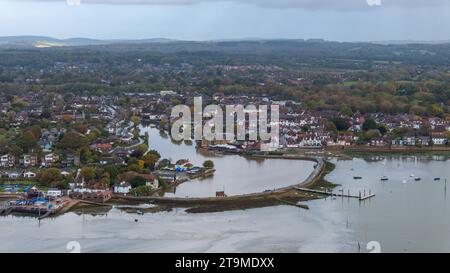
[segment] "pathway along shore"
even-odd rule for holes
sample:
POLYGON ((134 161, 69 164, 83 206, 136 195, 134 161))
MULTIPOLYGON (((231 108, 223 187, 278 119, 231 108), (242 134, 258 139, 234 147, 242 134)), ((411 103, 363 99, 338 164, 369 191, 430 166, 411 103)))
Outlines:
MULTIPOLYGON (((293 160, 313 161, 317 163, 312 173, 303 181, 297 184, 273 190, 256 193, 239 195, 224 197, 188 198, 172 197, 136 197, 130 196, 114 195, 110 202, 127 204, 132 203, 151 203, 168 207, 186 207, 188 212, 194 213, 197 212, 211 212, 269 206, 280 204, 296 204, 300 201, 305 201, 320 198, 320 195, 309 194, 298 192, 295 188, 312 188, 317 182, 321 181, 326 172, 326 162, 321 158, 298 156, 276 155, 272 156, 251 156, 248 158, 282 159, 293 160)), ((302 207, 307 208, 304 204, 302 207)))

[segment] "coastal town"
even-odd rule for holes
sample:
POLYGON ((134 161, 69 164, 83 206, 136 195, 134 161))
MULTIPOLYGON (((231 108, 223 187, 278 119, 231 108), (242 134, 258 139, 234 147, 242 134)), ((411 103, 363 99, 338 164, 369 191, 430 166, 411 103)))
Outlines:
MULTIPOLYGON (((0 66, 0 197, 6 201, 1 212, 30 210, 39 214, 64 212, 80 202, 98 204, 142 198, 163 198, 181 186, 216 174, 215 157, 231 154, 248 158, 291 157, 300 159, 321 156, 345 155, 355 153, 410 153, 449 152, 450 124, 447 83, 449 70, 440 58, 431 58, 434 65, 426 65, 413 50, 400 46, 387 46, 378 53, 368 53, 367 62, 342 59, 340 55, 352 57, 350 45, 313 40, 278 42, 224 42, 209 44, 197 43, 133 46, 124 50, 112 45, 93 51, 90 47, 48 49, 42 59, 39 51, 19 49, 0 51, 0 57, 5 60, 0 66), (172 114, 172 110, 179 105, 195 109, 195 98, 201 98, 204 106, 215 105, 224 110, 228 106, 255 106, 259 116, 261 107, 279 106, 277 122, 267 112, 268 124, 278 126, 279 132, 276 141, 250 138, 247 118, 238 122, 245 127, 245 139, 185 139, 181 142, 211 156, 198 163, 181 152, 174 158, 165 158, 160 147, 152 141, 146 128, 153 128, 175 145, 181 143, 171 135, 172 126, 180 117, 172 114), (404 52, 401 61, 382 54, 392 50, 404 52), (331 58, 315 53, 315 47, 340 56, 331 58), (186 55, 179 47, 199 53, 186 55), (214 59, 202 50, 216 52, 214 59), (274 54, 273 49, 285 48, 282 53, 274 54), (228 47, 234 47, 235 53, 227 52, 228 47), (262 50, 262 55, 254 54, 255 49, 262 50), (386 59, 383 63, 372 58, 386 59), (305 51, 298 51, 300 45, 305 51)), ((225 182, 222 190, 214 189, 216 199, 228 197, 225 182)))
MULTIPOLYGON (((156 93, 127 93, 120 96, 64 96, 44 91, 0 98, 1 121, 0 136, 1 145, 0 170, 1 175, 0 192, 2 196, 17 196, 16 200, 10 201, 1 213, 7 213, 7 209, 25 212, 37 212, 41 215, 51 214, 74 204, 74 200, 96 203, 106 203, 114 196, 157 196, 179 184, 204 175, 214 175, 214 164, 212 160, 204 162, 203 166, 195 166, 186 159, 179 159, 175 162, 160 157, 157 147, 150 147, 148 134, 141 134, 139 127, 143 125, 156 127, 164 134, 168 134, 173 120, 170 109, 181 102, 189 105, 194 97, 200 96, 209 103, 223 106, 241 104, 280 105, 280 140, 278 146, 262 152, 262 147, 266 143, 259 141, 196 141, 197 148, 217 153, 230 153, 243 155, 282 154, 287 151, 315 151, 319 150, 338 151, 354 151, 436 150, 449 151, 450 120, 437 117, 427 118, 404 114, 390 115, 380 113, 364 114, 341 111, 309 111, 303 108, 301 101, 276 100, 268 96, 259 97, 226 95, 218 92, 209 97, 199 94, 164 90, 156 93)), ((224 196, 225 192, 218 192, 217 197, 224 196)))
MULTIPOLYGON (((150 270, 162 268, 166 272, 283 272, 303 270, 302 253, 450 253, 450 13, 450 1, 438 0, 19 0, 0 0, 0 252, 21 259, 18 263, 3 259, 21 269, 26 253, 68 253, 44 261, 49 255, 31 255, 26 264, 34 269, 51 261, 51 269, 83 264, 83 257, 91 258, 89 265, 123 267, 131 270, 141 255, 150 270), (84 253, 129 253, 120 260, 102 261, 84 253)), ((349 260, 352 271, 385 264, 366 261, 366 257, 381 257, 375 254, 349 260)), ((346 263, 341 254, 335 263, 326 262, 335 269, 346 263)), ((414 266, 423 260, 396 263, 414 266)), ((324 265, 322 254, 312 265, 324 265)))

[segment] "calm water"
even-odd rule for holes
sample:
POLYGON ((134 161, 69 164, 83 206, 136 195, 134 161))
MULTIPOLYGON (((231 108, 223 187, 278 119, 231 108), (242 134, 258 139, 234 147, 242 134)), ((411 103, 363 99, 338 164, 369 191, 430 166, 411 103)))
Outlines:
POLYGON ((353 193, 370 189, 377 194, 375 198, 362 202, 339 198, 335 200, 318 200, 309 203, 313 211, 320 210, 326 214, 332 215, 343 225, 354 231, 354 240, 361 243, 372 241, 379 241, 384 252, 450 252, 450 205, 449 186, 444 180, 450 181, 450 165, 447 158, 437 157, 428 157, 404 156, 398 157, 377 158, 379 161, 359 159, 335 162, 337 166, 336 170, 328 176, 328 180, 341 184, 346 193, 348 188, 353 193), (352 180, 353 175, 363 176, 363 180, 352 180), (390 180, 385 182, 379 180, 384 175, 388 176, 390 180), (411 175, 421 177, 422 181, 415 181, 411 175), (440 177, 442 181, 434 181, 434 177, 440 177))
MULTIPOLYGON (((450 179, 450 166, 448 158, 420 156, 397 156, 395 157, 357 158, 347 161, 334 161, 336 168, 327 178, 333 182, 341 184, 340 188, 355 194, 365 189, 377 194, 375 198, 362 202, 340 198, 319 200, 308 202, 310 211, 287 206, 282 206, 227 212, 203 214, 187 214, 181 209, 153 214, 140 215, 126 214, 115 207, 105 215, 95 216, 70 213, 54 219, 47 219, 39 223, 36 219, 11 216, 0 218, 0 252, 67 252, 66 245, 69 241, 80 241, 83 252, 273 252, 366 252, 366 244, 370 241, 379 241, 382 252, 450 252, 450 201, 447 197, 445 178, 450 179), (385 175, 389 177, 389 181, 381 183, 380 178, 385 175), (414 181, 411 174, 421 177, 423 181, 414 181), (363 176, 363 180, 353 180, 354 175, 363 176), (432 181, 436 177, 440 177, 442 181, 432 181)), ((308 162, 278 161, 248 162, 237 155, 213 159, 218 170, 213 179, 185 183, 176 195, 207 196, 225 184, 226 192, 235 194, 288 185, 293 181, 297 182, 307 175, 308 162), (292 172, 281 174, 273 167, 287 165, 286 172, 293 168, 292 172), (260 179, 253 180, 249 174, 261 173, 260 179), (221 180, 221 173, 230 179, 237 179, 232 181, 221 180), (272 182, 264 178, 269 177, 275 178, 272 182), (207 190, 201 189, 200 185, 206 186, 207 190), (235 175, 237 171, 245 176, 235 175)), ((196 164, 201 164, 206 157, 196 154, 194 148, 189 146, 171 146, 167 139, 159 138, 151 131, 150 142, 152 147, 162 151, 163 157, 171 157, 175 160, 181 157, 187 157, 196 164)))
POLYGON ((161 157, 171 159, 173 163, 179 159, 189 159, 193 164, 201 166, 205 160, 213 160, 216 171, 213 177, 188 182, 182 184, 177 188, 175 193, 167 193, 166 196, 190 197, 208 197, 215 196, 216 191, 220 191, 225 190, 227 195, 234 195, 261 192, 265 190, 284 187, 300 183, 306 179, 313 170, 315 163, 308 161, 278 160, 249 160, 237 155, 230 155, 218 157, 198 153, 194 145, 178 144, 173 144, 167 136, 163 137, 158 129, 146 127, 148 128, 142 128, 141 133, 149 132, 149 148, 159 150, 161 157))
POLYGON ((54 219, 46 219, 39 225, 37 220, 30 218, 19 218, 10 216, 0 219, 0 252, 69 252, 65 249, 68 242, 76 241, 81 244, 82 252, 266 252, 270 251, 281 252, 300 252, 319 251, 334 252, 346 247, 339 242, 348 242, 346 238, 342 237, 345 232, 338 232, 337 228, 323 222, 321 218, 296 208, 284 206, 259 209, 206 214, 187 214, 182 209, 166 213, 148 214, 140 216, 124 213, 115 208, 106 215, 102 216, 80 216, 70 213, 54 219), (140 219, 137 223, 133 219, 140 219))

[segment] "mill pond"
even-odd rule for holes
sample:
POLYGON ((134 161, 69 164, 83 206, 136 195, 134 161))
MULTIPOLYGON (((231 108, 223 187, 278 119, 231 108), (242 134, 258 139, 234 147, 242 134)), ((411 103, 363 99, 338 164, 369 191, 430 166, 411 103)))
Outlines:
MULTIPOLYGON (((182 209, 140 215, 127 213, 118 206, 102 211, 78 211, 39 221, 34 218, 12 215, 0 218, 0 252, 67 252, 66 246, 68 242, 79 241, 83 252, 269 252, 367 252, 366 246, 368 242, 375 241, 380 243, 382 252, 413 252, 450 251, 450 203, 447 199, 447 180, 450 176, 448 156, 414 155, 361 156, 346 160, 330 159, 337 166, 325 179, 340 185, 334 190, 354 193, 371 190, 377 197, 362 202, 353 199, 334 197, 306 202, 310 209, 306 210, 290 206, 277 206, 244 210, 199 214, 191 214, 182 209), (383 176, 389 177, 387 181, 380 181, 383 176), (355 181, 355 175, 362 178, 355 181)), ((165 196, 188 197, 211 197, 218 190, 224 189, 228 195, 247 194, 292 185, 304 180, 313 170, 314 162, 275 159, 251 160, 235 155, 213 156, 200 153, 191 145, 173 143, 156 129, 145 127, 140 130, 149 132, 150 148, 158 148, 164 158, 187 158, 196 165, 207 159, 213 159, 217 170, 213 177, 183 183, 172 193, 165 196)), ((152 205, 140 205, 144 208, 152 205)))

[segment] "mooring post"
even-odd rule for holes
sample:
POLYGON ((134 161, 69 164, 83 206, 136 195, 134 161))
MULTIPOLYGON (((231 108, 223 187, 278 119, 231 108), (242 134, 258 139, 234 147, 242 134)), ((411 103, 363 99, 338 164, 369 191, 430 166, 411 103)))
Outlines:
POLYGON ((359 199, 361 199, 361 191, 359 191, 359 199))

